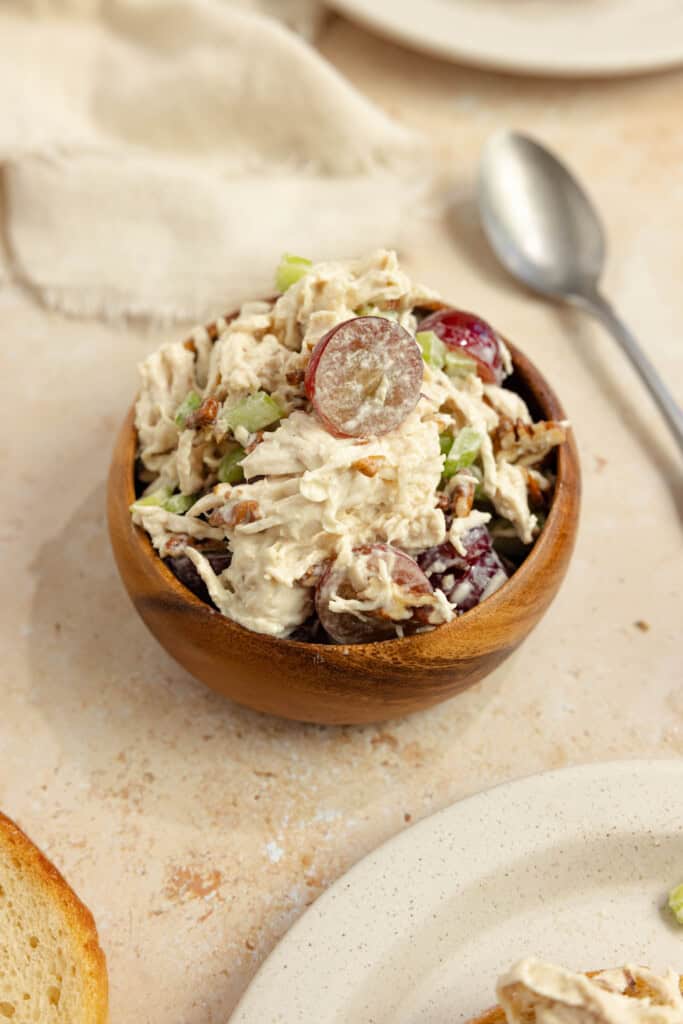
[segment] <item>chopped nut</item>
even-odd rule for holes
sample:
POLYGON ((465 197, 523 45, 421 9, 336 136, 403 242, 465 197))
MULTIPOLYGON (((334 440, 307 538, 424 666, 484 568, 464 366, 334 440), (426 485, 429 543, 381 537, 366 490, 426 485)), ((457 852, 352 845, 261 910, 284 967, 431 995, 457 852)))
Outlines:
POLYGON ((375 455, 362 458, 353 463, 351 467, 367 477, 373 477, 378 473, 385 461, 383 456, 379 455, 375 455))
POLYGON ((316 586, 326 571, 329 565, 329 560, 324 560, 312 566, 311 566, 297 582, 306 587, 312 587, 316 586))
POLYGON ((240 525, 245 525, 256 521, 262 518, 262 514, 257 501, 249 499, 239 502, 231 508, 227 522, 227 525, 233 527, 240 525))
POLYGON ((210 425, 216 420, 220 406, 219 402, 214 397, 208 397, 204 399, 199 407, 187 417, 185 424, 186 428, 193 429, 201 429, 210 425))
POLYGON ((171 556, 176 556, 184 552, 190 540, 190 536, 187 534, 174 534, 166 541, 164 549, 164 557, 171 556))
POLYGON ((254 436, 253 440, 248 445, 245 450, 246 454, 250 454, 263 440, 264 436, 264 431, 258 431, 254 436))
POLYGON ((526 469, 525 476, 530 506, 533 508, 543 507, 545 505, 544 496, 537 478, 535 474, 526 469))
POLYGON ((456 477, 451 494, 451 508, 456 518, 463 518, 471 512, 473 506, 475 490, 475 481, 469 477, 464 476, 460 477, 456 477))
POLYGON ((290 385, 297 386, 302 384, 305 378, 305 374, 303 370, 294 370, 286 372, 286 380, 290 385))
POLYGON ((526 423, 519 419, 514 422, 507 417, 501 417, 499 424, 493 432, 492 437, 495 452, 507 462, 527 466, 540 462, 553 447, 566 441, 566 430, 562 425, 554 421, 541 421, 534 423, 526 423))

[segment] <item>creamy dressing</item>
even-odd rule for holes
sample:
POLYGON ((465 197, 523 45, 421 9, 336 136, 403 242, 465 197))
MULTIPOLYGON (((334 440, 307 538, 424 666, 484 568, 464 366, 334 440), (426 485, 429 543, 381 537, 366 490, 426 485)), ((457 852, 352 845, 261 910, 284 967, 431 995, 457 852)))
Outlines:
MULTIPOLYGON (((525 544, 533 540, 537 519, 529 509, 525 471, 497 456, 492 436, 502 417, 531 422, 524 400, 506 389, 482 383, 475 372, 456 378, 425 364, 422 395, 416 407, 397 428, 377 438, 337 438, 328 433, 307 402, 302 379, 314 346, 334 326, 357 315, 389 315, 413 333, 417 324, 412 310, 437 298, 434 292, 413 284, 399 266, 395 254, 381 249, 363 260, 318 264, 274 302, 248 302, 231 322, 219 321, 215 344, 203 327, 193 332, 190 343, 171 343, 151 355, 140 367, 141 386, 136 408, 139 459, 148 494, 164 486, 200 498, 185 516, 172 514, 157 506, 133 505, 133 521, 147 531, 162 557, 184 545, 219 611, 251 630, 285 638, 312 613, 315 574, 326 561, 348 557, 359 544, 388 543, 413 556, 448 539, 464 554, 463 537, 470 528, 490 521, 490 513, 475 509, 453 519, 449 531, 437 498, 444 462, 438 434, 471 426, 482 435, 477 479, 498 515, 507 517, 525 544), (196 428, 176 425, 176 411, 190 391, 217 401, 222 412, 259 390, 272 396, 283 411, 282 420, 253 435, 242 425, 230 433, 221 418, 196 428), (244 484, 216 484, 222 454, 236 441, 249 452, 243 460, 244 484), (227 544, 233 556, 230 566, 217 576, 196 541, 227 544)), ((387 612, 401 624, 400 594, 385 580, 366 580, 355 598, 337 598, 339 609, 363 615, 370 610, 387 612)), ((431 625, 452 619, 455 609, 439 590, 431 598, 431 625)), ((388 384, 383 377, 371 399, 380 405, 388 384)), ((503 574, 490 585, 490 592, 504 580, 503 574)))
POLYGON ((664 975, 658 975, 646 968, 631 966, 599 973, 592 978, 528 957, 518 963, 498 981, 497 995, 509 1024, 603 1024, 683 1024, 683 998, 678 975, 670 970, 664 975), (637 993, 640 988, 646 993, 640 999, 637 993))

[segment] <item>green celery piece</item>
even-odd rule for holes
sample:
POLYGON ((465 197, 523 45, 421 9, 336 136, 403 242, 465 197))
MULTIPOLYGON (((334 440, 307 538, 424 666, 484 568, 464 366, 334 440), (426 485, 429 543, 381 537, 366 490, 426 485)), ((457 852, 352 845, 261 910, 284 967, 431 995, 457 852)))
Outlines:
POLYGON ((223 457, 219 465, 217 474, 219 482, 223 483, 236 484, 240 482, 244 479, 244 474, 240 463, 245 455, 245 450, 240 446, 237 447, 227 452, 223 457))
POLYGON ((439 435, 440 450, 442 455, 448 455, 454 440, 453 435, 447 431, 439 435))
POLYGON ((282 418, 283 411, 275 400, 267 392, 259 391, 244 398, 230 408, 223 411, 221 418, 227 427, 234 431, 235 427, 243 426, 251 433, 258 431, 282 418))
POLYGON ((670 891, 668 898, 668 906, 678 923, 683 925, 683 882, 670 891))
POLYGON ((447 356, 447 351, 446 347, 438 336, 432 331, 426 331, 416 333, 416 340, 421 350, 424 361, 429 365, 438 369, 443 369, 447 356))
POLYGON ((186 495, 181 493, 177 493, 170 496, 163 504, 164 509, 169 512, 180 515, 185 514, 197 500, 197 495, 186 495))
POLYGON ((306 274, 312 265, 312 261, 306 258, 289 254, 284 254, 277 268, 275 280, 277 291, 284 292, 306 274))
POLYGON ((482 438, 479 432, 470 427, 464 427, 457 435, 445 459, 443 475, 447 480, 460 470, 469 466, 475 461, 481 446, 482 438))
POLYGON ((196 391, 192 390, 187 395, 176 411, 175 420, 176 425, 180 430, 184 429, 186 422, 191 413, 201 406, 202 398, 196 391))
POLYGON ((173 493, 173 488, 169 486, 163 486, 158 490, 140 498, 136 499, 130 507, 131 512, 135 507, 146 506, 164 506, 166 501, 170 498, 173 493))
POLYGON ((447 349, 444 362, 444 371, 450 376, 464 376, 477 371, 477 364, 475 360, 460 349, 447 349))

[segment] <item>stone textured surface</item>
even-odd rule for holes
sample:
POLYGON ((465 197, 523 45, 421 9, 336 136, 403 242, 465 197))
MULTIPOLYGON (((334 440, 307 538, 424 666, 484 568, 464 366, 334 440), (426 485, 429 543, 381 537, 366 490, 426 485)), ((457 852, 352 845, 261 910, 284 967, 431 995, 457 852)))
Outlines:
POLYGON ((452 191, 447 211, 427 215, 402 254, 409 269, 456 302, 484 314, 528 352, 555 384, 574 423, 583 459, 585 493, 578 549, 567 580, 549 615, 513 659, 481 685, 436 710, 378 727, 332 729, 273 721, 228 704, 196 683, 166 657, 131 610, 113 567, 104 521, 104 482, 113 435, 135 389, 135 363, 162 339, 162 332, 70 322, 44 312, 17 290, 0 290, 3 325, 2 484, 4 490, 2 595, 3 693, 0 726, 0 803, 54 859, 95 914, 109 961, 113 1024, 131 1020, 160 1024, 223 1023, 257 966, 288 926, 330 881, 379 842, 439 807, 503 779, 576 762, 642 755, 683 755, 683 653, 681 615, 683 481, 678 453, 633 374, 607 337, 577 313, 564 312, 525 294, 500 272, 481 239, 470 190, 480 144, 497 127, 512 125, 532 131, 564 153, 587 182, 605 217, 612 245, 606 288, 683 400, 681 186, 683 71, 629 81, 568 83, 516 79, 457 68, 410 53, 337 20, 327 28, 322 50, 363 89, 433 143, 452 191))

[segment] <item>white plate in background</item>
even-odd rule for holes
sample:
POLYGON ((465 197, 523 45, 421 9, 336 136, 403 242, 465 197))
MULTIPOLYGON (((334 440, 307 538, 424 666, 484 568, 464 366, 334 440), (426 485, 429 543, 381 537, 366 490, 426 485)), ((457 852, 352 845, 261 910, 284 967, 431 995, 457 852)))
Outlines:
POLYGON ((329 0, 336 9, 372 29, 410 47, 457 61, 510 71, 544 75, 577 76, 631 74, 674 66, 683 62, 683 3, 679 0, 329 0))
POLYGON ((668 890, 683 880, 683 761, 632 761, 577 767, 509 783, 469 798, 411 827, 369 855, 324 893, 293 927, 262 966, 233 1015, 232 1024, 459 1024, 492 1005, 497 975, 519 957, 534 954, 576 969, 597 969, 635 961, 661 970, 670 965, 683 973, 683 931, 663 908, 668 890))

